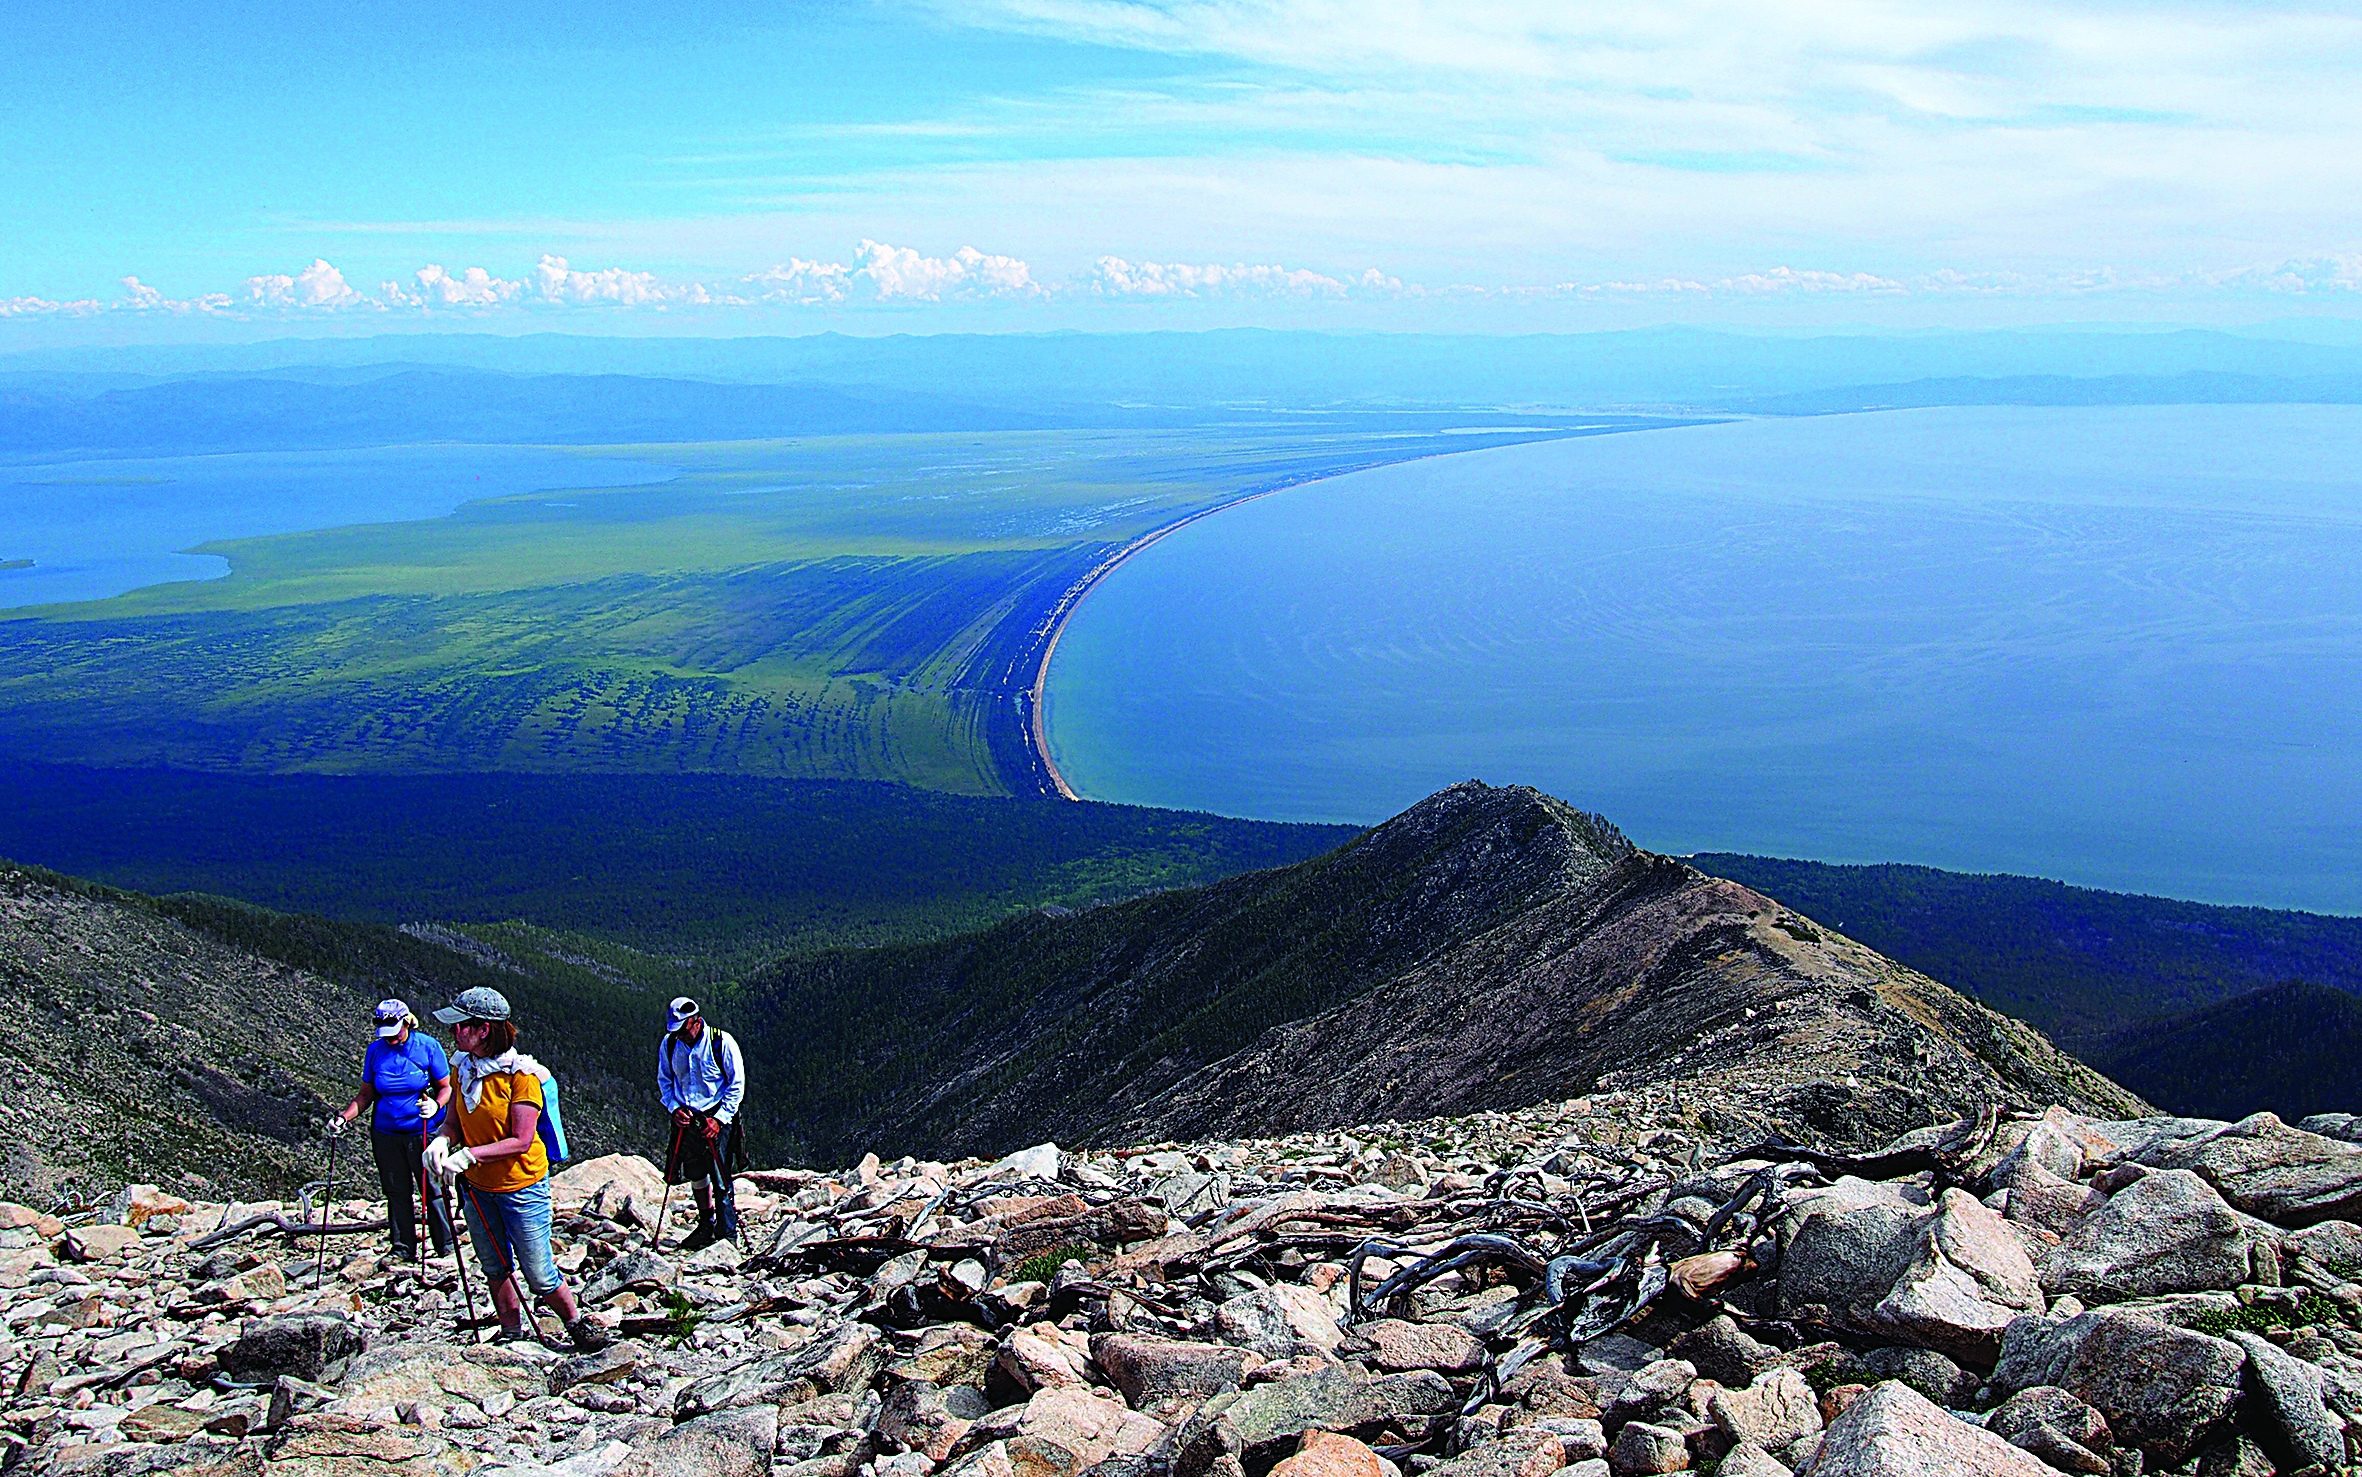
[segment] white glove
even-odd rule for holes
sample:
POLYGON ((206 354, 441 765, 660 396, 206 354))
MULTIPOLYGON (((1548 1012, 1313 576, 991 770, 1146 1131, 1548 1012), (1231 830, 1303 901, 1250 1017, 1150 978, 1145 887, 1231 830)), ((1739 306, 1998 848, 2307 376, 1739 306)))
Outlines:
POLYGON ((422 1157, 429 1172, 439 1183, 448 1184, 477 1162, 472 1150, 464 1147, 452 1148, 445 1139, 438 1137, 429 1141, 422 1157))

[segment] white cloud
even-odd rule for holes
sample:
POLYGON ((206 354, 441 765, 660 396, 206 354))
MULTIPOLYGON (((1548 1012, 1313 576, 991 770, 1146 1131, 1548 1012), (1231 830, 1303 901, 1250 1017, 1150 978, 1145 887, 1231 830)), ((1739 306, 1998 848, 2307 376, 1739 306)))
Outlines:
POLYGON ((175 299, 148 285, 135 275, 121 278, 125 296, 110 306, 119 310, 139 312, 162 312, 177 315, 192 313, 222 313, 231 310, 232 301, 227 293, 209 293, 186 299, 175 299))
POLYGON ((695 283, 666 283, 650 272, 614 267, 586 271, 572 268, 564 257, 546 254, 539 259, 533 273, 533 290, 543 301, 572 305, 609 305, 629 307, 661 307, 703 304, 711 300, 703 285, 695 283))
POLYGON ((396 280, 382 283, 380 295, 388 304, 415 307, 447 307, 488 308, 509 302, 524 291, 524 282, 496 277, 482 267, 469 267, 455 275, 439 264, 429 264, 414 273, 415 287, 406 287, 396 280))
POLYGON ((241 297, 216 292, 175 299, 136 276, 123 277, 121 298, 60 300, 30 294, 0 298, 0 320, 112 312, 263 316, 330 310, 405 308, 425 312, 546 312, 593 306, 607 310, 860 311, 867 305, 908 306, 967 302, 1250 301, 1340 304, 1403 300, 1677 300, 1730 302, 1827 298, 2067 300, 2106 297, 2192 301, 2240 296, 2362 294, 2362 251, 2328 250, 2270 262, 2177 271, 2107 265, 2025 271, 1946 268, 1907 273, 1781 264, 1719 274, 1601 275, 1567 280, 1418 283, 1376 268, 1334 273, 1276 263, 1159 261, 1106 254, 1072 277, 1044 283, 1024 259, 965 247, 944 257, 864 238, 851 264, 793 257, 760 271, 708 281, 616 265, 583 271, 556 254, 543 254, 528 277, 507 278, 479 265, 455 271, 433 263, 364 295, 322 258, 300 273, 250 276, 241 297))
POLYGON ((259 307, 282 309, 325 310, 380 306, 376 301, 351 288, 339 270, 323 259, 318 259, 296 274, 265 274, 247 278, 244 291, 248 301, 259 307))
POLYGON ((1208 264, 1136 262, 1117 256, 1101 256, 1082 280, 1086 290, 1100 296, 1129 298, 1278 297, 1342 299, 1356 295, 1394 296, 1405 291, 1401 281, 1373 269, 1350 281, 1309 270, 1272 264, 1208 264))
POLYGON ((1048 291, 1033 279, 1029 265, 1016 257, 984 253, 965 245, 949 257, 929 257, 913 249, 864 239, 856 252, 860 265, 850 275, 865 281, 879 300, 939 301, 945 298, 1040 298, 1048 291))
POLYGON ((58 300, 34 296, 14 296, 0 299, 0 318, 54 315, 81 316, 101 311, 104 305, 94 299, 58 300))
POLYGON ((839 303, 846 299, 852 270, 843 264, 814 262, 792 257, 788 261, 741 278, 739 283, 751 301, 764 304, 814 305, 839 303))
POLYGON ((1755 296, 1759 295, 1805 293, 1901 293, 1909 290, 1903 282, 1892 278, 1861 272, 1844 273, 1815 270, 1799 270, 1780 265, 1766 271, 1749 273, 1724 279, 1714 285, 1718 291, 1755 296))

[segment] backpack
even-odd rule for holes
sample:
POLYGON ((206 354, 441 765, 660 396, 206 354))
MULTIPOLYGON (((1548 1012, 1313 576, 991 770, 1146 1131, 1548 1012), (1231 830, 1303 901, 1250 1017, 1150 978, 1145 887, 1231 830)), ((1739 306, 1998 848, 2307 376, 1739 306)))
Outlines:
POLYGON ((537 1125, 537 1136, 543 1145, 552 1171, 571 1157, 561 1113, 559 1085, 555 1075, 535 1058, 520 1053, 517 1065, 520 1071, 528 1072, 536 1077, 541 1089, 543 1102, 537 1125))
POLYGON ((543 1110, 537 1126, 537 1132, 553 1170, 571 1157, 560 1109, 559 1085, 554 1075, 536 1063, 537 1074, 543 1095, 543 1110))

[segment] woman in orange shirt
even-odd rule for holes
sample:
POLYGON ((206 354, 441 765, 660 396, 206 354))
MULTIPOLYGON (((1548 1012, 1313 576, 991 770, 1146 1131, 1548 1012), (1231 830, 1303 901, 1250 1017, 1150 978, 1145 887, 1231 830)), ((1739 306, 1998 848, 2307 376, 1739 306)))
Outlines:
POLYGON ((550 1243, 552 1214, 548 1154, 538 1132, 544 1102, 539 1065, 515 1049, 517 1033, 506 997, 488 987, 465 990, 452 1006, 435 1012, 435 1019, 453 1027, 459 1050, 452 1063, 456 1089, 442 1132, 427 1148, 428 1165, 445 1184, 457 1180, 471 1242, 485 1274, 502 1328, 495 1341, 530 1339, 517 1276, 563 1320, 577 1350, 604 1348, 611 1338, 599 1324, 585 1316, 554 1263, 550 1243))

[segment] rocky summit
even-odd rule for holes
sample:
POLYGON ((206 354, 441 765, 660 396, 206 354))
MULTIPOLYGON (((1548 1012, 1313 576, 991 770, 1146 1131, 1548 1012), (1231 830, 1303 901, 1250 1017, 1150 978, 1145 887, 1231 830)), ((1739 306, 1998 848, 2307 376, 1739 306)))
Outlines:
POLYGON ((191 1204, 144 1185, 65 1220, 0 1206, 8 1472, 112 1477, 166 1471, 262 1477, 657 1477, 1401 1477, 1614 1477, 1699 1470, 1729 1477, 2343 1472, 2362 1423, 2362 1153, 2349 1122, 2212 1121, 1981 1112, 1863 1152, 1725 1137, 1723 1105, 1652 1086, 1504 1112, 1257 1138, 1066 1153, 1048 1143, 993 1161, 879 1163, 746 1175, 747 1250, 721 1244, 687 1255, 653 1244, 664 1191, 646 1161, 615 1155, 567 1167, 556 1179, 559 1259, 617 1342, 594 1355, 480 1342, 459 1266, 387 1263, 367 1204, 191 1204), (335 1221, 324 1257, 305 1224, 335 1221))

